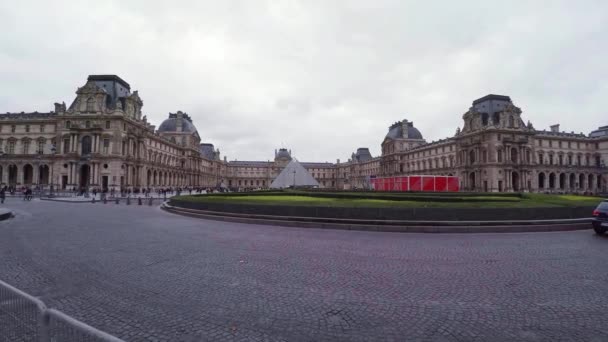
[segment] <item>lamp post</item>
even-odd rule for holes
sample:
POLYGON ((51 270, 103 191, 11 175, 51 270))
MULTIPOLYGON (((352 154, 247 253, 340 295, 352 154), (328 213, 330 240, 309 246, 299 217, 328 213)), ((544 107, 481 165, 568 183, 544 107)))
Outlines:
POLYGON ((296 171, 295 168, 293 172, 294 176, 293 181, 293 187, 295 191, 296 185, 296 171))
POLYGON ((53 173, 54 165, 54 157, 57 151, 55 145, 52 145, 51 150, 51 158, 50 175, 51 179, 50 184, 50 190, 49 197, 54 197, 53 190, 54 192, 54 187, 53 189, 54 183, 53 173))
MULTIPOLYGON (((4 155, 4 153, 1 147, 0 148, 0 160, 4 155)), ((4 185, 2 183, 2 179, 0 179, 0 187, 4 187, 4 185)), ((6 170, 3 170, 3 172, 9 172, 8 168, 8 166, 6 170)), ((4 177, 4 175, 1 176, 4 177)))
POLYGON ((38 189, 40 198, 42 195, 42 189, 40 180, 41 180, 40 168, 41 164, 42 152, 43 151, 39 150, 35 158, 36 160, 35 166, 37 170, 36 169, 37 179, 36 180, 32 179, 33 185, 32 183, 34 189, 32 191, 36 189, 38 189))

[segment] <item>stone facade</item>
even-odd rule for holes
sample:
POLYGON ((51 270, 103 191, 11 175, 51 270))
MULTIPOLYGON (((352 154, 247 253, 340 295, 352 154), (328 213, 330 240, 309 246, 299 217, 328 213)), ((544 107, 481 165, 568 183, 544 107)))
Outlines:
MULTIPOLYGON (((65 103, 56 103, 54 112, 38 113, 0 114, 0 147, 2 151, 0 162, 0 176, 3 184, 13 186, 34 186, 49 187, 51 183, 60 188, 88 187, 109 188, 128 188, 158 186, 214 186, 217 160, 203 159, 199 150, 200 139, 197 132, 157 131, 142 114, 143 103, 136 90, 131 94, 129 84, 115 75, 93 75, 88 78, 87 83, 76 91, 76 98, 67 109, 65 103)), ((179 112, 175 116, 186 121, 187 115, 179 112)))
POLYGON ((553 125, 549 131, 537 131, 529 121, 526 125, 521 116, 522 110, 515 106, 508 96, 489 95, 474 101, 469 110, 462 116, 464 123, 462 130, 458 129, 453 137, 430 143, 420 143, 419 139, 412 140, 402 136, 387 136, 382 144, 382 155, 379 159, 382 175, 396 176, 413 174, 434 175, 453 175, 459 177, 461 190, 501 192, 516 191, 577 193, 588 192, 594 193, 606 192, 607 170, 604 163, 608 157, 608 127, 604 126, 588 135, 559 131, 559 125, 553 125))
MULTIPOLYGON (((54 111, 43 113, 0 113, 0 182, 5 185, 50 187, 51 182, 57 188, 91 187, 104 188, 175 187, 228 187, 234 189, 267 188, 292 158, 291 151, 284 148, 275 151, 274 159, 265 161, 227 161, 212 144, 203 143, 190 116, 180 111, 170 113, 157 129, 142 114, 143 102, 137 91, 131 92, 129 84, 116 75, 90 75, 83 87, 77 89, 75 101, 68 107, 63 103, 56 103, 54 111)), ((499 192, 512 191, 590 193, 606 192, 607 174, 605 162, 608 157, 608 126, 602 127, 588 135, 560 132, 557 124, 548 131, 536 130, 529 121, 524 123, 521 109, 515 106, 508 96, 489 95, 474 101, 463 117, 463 129, 458 128, 454 136, 428 144, 412 122, 405 120, 394 123, 381 144, 381 156, 373 157, 367 148, 360 148, 345 162, 300 162, 318 182, 321 188, 342 189, 370 189, 370 179, 377 176, 422 175, 441 175, 458 176, 462 190, 499 192)))

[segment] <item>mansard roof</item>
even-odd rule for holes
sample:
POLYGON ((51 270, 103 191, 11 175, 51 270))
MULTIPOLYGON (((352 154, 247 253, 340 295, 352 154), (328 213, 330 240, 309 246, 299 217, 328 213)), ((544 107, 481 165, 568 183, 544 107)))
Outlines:
POLYGON ((492 100, 496 100, 507 101, 511 102, 510 96, 491 94, 489 94, 485 96, 473 101, 474 106, 476 104, 478 104, 487 101, 492 100))

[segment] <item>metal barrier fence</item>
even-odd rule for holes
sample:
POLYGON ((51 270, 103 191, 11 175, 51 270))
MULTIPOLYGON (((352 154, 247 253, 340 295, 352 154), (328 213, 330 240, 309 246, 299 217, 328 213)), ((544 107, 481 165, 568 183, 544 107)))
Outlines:
POLYGON ((53 309, 48 309, 44 303, 38 299, 19 290, 4 282, 0 281, 0 342, 101 342, 125 342, 119 339, 68 316, 60 311, 53 309))

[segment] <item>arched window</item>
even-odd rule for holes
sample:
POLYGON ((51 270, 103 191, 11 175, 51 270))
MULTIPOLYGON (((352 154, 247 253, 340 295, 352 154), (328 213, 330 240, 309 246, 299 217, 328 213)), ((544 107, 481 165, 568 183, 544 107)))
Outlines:
POLYGON ((81 153, 82 155, 86 155, 91 153, 92 141, 91 136, 86 136, 82 138, 82 146, 81 153))
POLYGON ((498 125, 500 122, 500 114, 498 113, 493 113, 493 123, 494 125, 498 125))
POLYGON ((86 110, 89 112, 94 112, 95 110, 95 100, 93 98, 89 98, 86 103, 86 110))
POLYGON ((68 121, 66 121, 65 126, 65 128, 69 128, 67 129, 71 128, 71 123, 68 119, 68 121))

